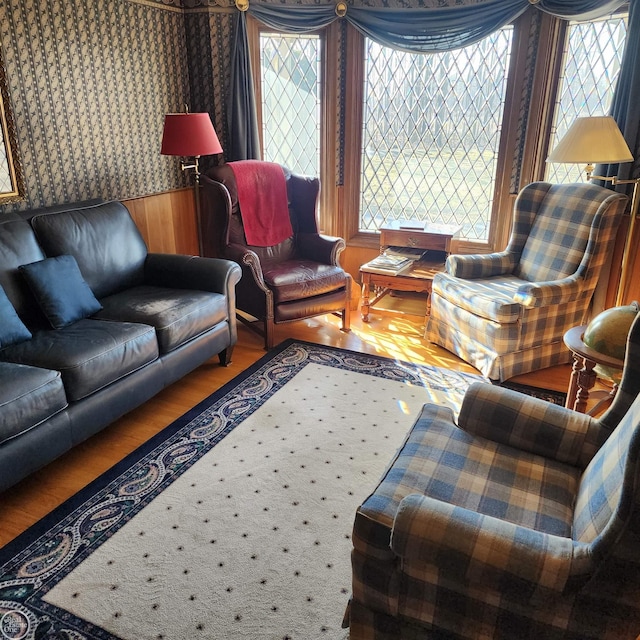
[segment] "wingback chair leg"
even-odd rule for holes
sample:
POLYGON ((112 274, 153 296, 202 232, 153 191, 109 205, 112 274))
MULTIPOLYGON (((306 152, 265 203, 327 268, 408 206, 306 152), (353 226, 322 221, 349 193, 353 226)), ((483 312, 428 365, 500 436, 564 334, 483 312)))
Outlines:
POLYGON ((265 348, 265 350, 269 350, 273 348, 274 344, 274 337, 275 327, 273 318, 267 317, 264 322, 265 348))
POLYGON ((341 313, 342 323, 341 330, 344 332, 350 332, 351 312, 351 303, 352 305, 351 296, 352 278, 348 275, 346 286, 346 301, 345 306, 341 313))
POLYGON ((342 323, 341 330, 344 332, 351 332, 350 326, 351 310, 350 306, 350 302, 343 310, 341 314, 342 323))
POLYGON ((265 291, 265 311, 264 326, 265 350, 269 350, 273 348, 274 344, 275 323, 274 319, 275 315, 273 293, 270 291, 265 291))

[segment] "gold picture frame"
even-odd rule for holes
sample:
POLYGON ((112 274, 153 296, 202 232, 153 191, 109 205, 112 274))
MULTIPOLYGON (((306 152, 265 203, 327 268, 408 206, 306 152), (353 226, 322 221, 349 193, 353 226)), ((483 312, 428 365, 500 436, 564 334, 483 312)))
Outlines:
POLYGON ((18 153, 17 137, 8 89, 6 71, 0 50, 0 205, 6 204, 25 199, 25 186, 20 159, 18 153))

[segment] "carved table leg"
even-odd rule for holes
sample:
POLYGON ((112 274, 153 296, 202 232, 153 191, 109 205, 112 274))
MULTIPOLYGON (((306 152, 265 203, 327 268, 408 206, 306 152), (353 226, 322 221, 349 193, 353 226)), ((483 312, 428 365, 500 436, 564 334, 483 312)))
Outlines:
POLYGON ((587 402, 589 398, 589 391, 595 384, 597 376, 593 369, 596 364, 594 361, 584 358, 584 366, 578 373, 578 389, 574 409, 579 412, 584 413, 586 412, 587 402))
POLYGON ((565 408, 574 409, 578 386, 578 379, 579 371, 584 367, 584 359, 580 356, 574 353, 573 354, 573 362, 571 376, 565 404, 565 408))
POLYGON ((363 322, 369 322, 370 297, 370 274, 361 272, 362 288, 361 315, 363 322))

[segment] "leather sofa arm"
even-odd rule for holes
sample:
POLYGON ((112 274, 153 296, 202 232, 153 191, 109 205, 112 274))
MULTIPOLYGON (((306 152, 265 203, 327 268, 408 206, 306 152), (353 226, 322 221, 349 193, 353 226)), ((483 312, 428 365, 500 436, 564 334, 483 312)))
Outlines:
POLYGON ((242 275, 239 265, 232 261, 224 259, 182 255, 149 253, 147 257, 144 271, 146 284, 181 289, 193 289, 218 293, 228 296, 231 291, 235 298, 234 288, 242 275))
POLYGON ((458 426, 469 433, 550 459, 584 468, 596 452, 603 439, 598 421, 589 416, 558 406, 546 401, 485 383, 478 382, 472 384, 466 392, 458 418, 458 426))
POLYGON ((422 568, 435 565, 447 567, 447 576, 463 585, 471 583, 482 587, 522 594, 523 599, 528 601, 562 592, 582 581, 579 576, 572 576, 572 568, 580 567, 582 578, 586 578, 591 564, 586 546, 574 545, 574 540, 526 528, 488 515, 481 514, 419 494, 410 494, 401 501, 395 516, 391 539, 391 548, 402 560, 403 565, 410 568, 413 576, 422 568), (574 565, 574 555, 584 556, 574 565))
POLYGON ((310 233, 299 233, 296 238, 298 257, 311 260, 318 263, 338 266, 338 261, 340 253, 345 249, 346 244, 342 238, 328 236, 320 234, 310 233))

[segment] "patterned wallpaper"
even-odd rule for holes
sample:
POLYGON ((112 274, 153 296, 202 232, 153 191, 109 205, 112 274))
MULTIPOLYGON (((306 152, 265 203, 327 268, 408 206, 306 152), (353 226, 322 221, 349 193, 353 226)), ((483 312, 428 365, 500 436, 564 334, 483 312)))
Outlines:
POLYGON ((176 159, 159 155, 164 113, 178 110, 190 100, 183 11, 167 2, 116 0, 4 0, 0 5, 0 38, 16 125, 19 151, 25 177, 27 201, 0 207, 0 212, 78 201, 96 197, 123 199, 183 186, 184 180, 176 159))
MULTIPOLYGON (((209 111, 223 147, 227 144, 227 103, 236 10, 232 0, 26 0, 4 0, 0 2, 0 45, 5 62, 26 189, 26 201, 0 206, 0 212, 16 209, 25 209, 96 198, 121 199, 147 195, 181 187, 188 183, 175 158, 159 155, 164 113, 181 110, 186 103, 192 111, 209 111)), ((427 6, 431 3, 462 4, 479 0, 352 0, 358 4, 427 6)), ((312 4, 317 0, 265 0, 312 4)), ((338 181, 341 181, 341 155, 338 143, 338 181)), ((519 108, 525 113, 529 95, 524 96, 519 108)), ((339 64, 344 65, 344 51, 340 51, 339 64)), ((202 168, 207 169, 207 159, 203 159, 202 168)), ((340 125, 345 116, 341 108, 340 125)))

